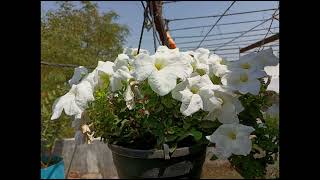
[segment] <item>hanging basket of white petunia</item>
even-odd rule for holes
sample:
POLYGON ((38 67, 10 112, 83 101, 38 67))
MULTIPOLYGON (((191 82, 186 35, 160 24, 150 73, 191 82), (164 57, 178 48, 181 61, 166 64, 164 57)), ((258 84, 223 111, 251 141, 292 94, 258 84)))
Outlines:
MULTIPOLYGON (((151 172, 161 171, 160 162, 164 160, 175 162, 191 161, 191 169, 178 173, 162 173, 160 177, 199 177, 204 159, 206 146, 213 146, 215 157, 222 159, 229 159, 237 168, 240 172, 252 161, 260 162, 263 167, 273 162, 264 160, 278 152, 278 102, 270 101, 268 90, 264 78, 268 77, 264 67, 278 65, 279 60, 273 53, 272 48, 243 56, 239 60, 232 62, 212 53, 208 49, 200 48, 194 51, 181 52, 177 49, 170 49, 161 45, 153 55, 141 48, 139 55, 136 49, 128 48, 113 61, 98 62, 98 66, 90 73, 83 67, 76 68, 74 75, 69 82, 71 90, 53 103, 53 114, 51 119, 58 119, 63 111, 73 118, 73 127, 77 129, 76 138, 77 142, 83 142, 84 137, 89 141, 93 138, 93 134, 108 143, 114 154, 114 160, 120 177, 154 177, 151 172), (123 170, 123 161, 117 160, 119 156, 127 158, 128 163, 135 162, 137 166, 135 171, 130 166, 128 171, 123 170), (183 156, 184 148, 191 149, 199 146, 203 148, 195 154, 189 150, 183 156), (148 160, 154 166, 144 167, 137 158, 148 160), (263 157, 255 155, 258 153, 256 149, 268 151, 263 157), (86 125, 87 130, 83 132, 83 126, 90 123, 90 128, 86 125), (195 163, 202 164, 196 168, 195 163), (139 150, 139 155, 135 154, 139 150)), ((175 165, 168 163, 166 169, 175 165)), ((266 172, 263 172, 252 177, 260 176, 266 172)))

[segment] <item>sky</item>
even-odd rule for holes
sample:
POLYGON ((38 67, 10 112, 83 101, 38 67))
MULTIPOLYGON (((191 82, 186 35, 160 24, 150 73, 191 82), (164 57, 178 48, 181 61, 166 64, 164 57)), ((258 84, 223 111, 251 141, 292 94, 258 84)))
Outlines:
MULTIPOLYGON (((102 13, 113 10, 121 17, 115 22, 128 25, 131 34, 127 38, 126 47, 138 47, 143 19, 143 8, 140 1, 98 1, 99 12, 102 13)), ((163 15, 165 19, 170 19, 190 17, 214 15, 222 14, 230 5, 233 1, 177 1, 179 2, 169 3, 163 5, 163 15)), ((230 60, 236 60, 239 56, 239 48, 244 47, 264 38, 267 30, 250 32, 244 36, 257 35, 253 37, 242 37, 220 49, 232 49, 230 50, 223 50, 215 51, 215 53, 224 57, 230 60)), ((174 38, 180 36, 205 35, 211 27, 206 28, 201 28, 169 32, 176 42, 178 48, 182 50, 188 50, 182 47, 194 47, 198 46, 199 42, 191 43, 184 43, 182 42, 197 41, 202 40, 203 37, 183 39, 181 38, 174 38)), ((278 1, 236 1, 236 3, 232 6, 228 12, 229 13, 241 12, 274 8, 278 8, 278 1)), ((275 11, 268 11, 266 12, 262 12, 231 16, 226 16, 221 19, 218 24, 252 20, 260 20, 270 18, 275 11)), ((212 25, 219 19, 211 17, 212 18, 195 19, 191 20, 175 21, 169 22, 169 29, 173 29, 193 26, 212 25)), ((218 25, 211 31, 209 35, 223 33, 248 30, 261 22, 256 22, 228 25, 218 25)), ((218 35, 213 37, 206 37, 207 40, 214 39, 211 41, 204 41, 201 46, 216 44, 222 44, 231 40, 241 34, 218 35), (230 38, 228 39, 221 39, 222 38, 230 38)), ((145 28, 142 41, 141 48, 146 49, 153 54, 154 51, 154 46, 153 42, 152 29, 148 32, 145 28)), ((57 6, 54 0, 53 1, 41 2, 41 9, 42 13, 46 13, 49 10, 55 10, 57 6)), ((255 29, 265 29, 269 28, 271 21, 270 20, 255 29)), ((271 27, 279 27, 279 22, 274 20, 271 27)), ((277 46, 273 46, 276 55, 277 55, 279 47, 277 46)), ((279 32, 279 28, 274 28, 272 32, 279 32)), ((279 44, 279 40, 269 44, 279 44)), ((213 45, 213 49, 220 45, 213 45)))

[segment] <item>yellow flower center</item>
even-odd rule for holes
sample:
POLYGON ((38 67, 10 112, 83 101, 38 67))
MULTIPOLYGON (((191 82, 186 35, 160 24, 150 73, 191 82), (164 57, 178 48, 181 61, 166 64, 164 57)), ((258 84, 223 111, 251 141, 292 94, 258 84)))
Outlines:
POLYGON ((230 132, 228 135, 229 138, 233 140, 237 139, 236 138, 236 134, 234 132, 230 132))
POLYGON ((129 63, 128 66, 129 71, 132 71, 133 68, 129 63))
POLYGON ((166 64, 163 59, 156 59, 155 64, 154 64, 156 68, 158 71, 162 69, 166 66, 166 64))
POLYGON ((250 69, 251 65, 247 63, 243 63, 245 64, 241 64, 241 67, 244 69, 250 69))
POLYGON ((249 81, 248 80, 248 76, 246 74, 242 74, 241 76, 240 74, 240 81, 245 82, 249 81))
POLYGON ((191 87, 191 91, 193 94, 197 94, 199 90, 199 88, 195 87, 191 87))
POLYGON ((202 76, 206 74, 205 70, 201 69, 197 69, 196 72, 201 76, 202 76))
POLYGON ((196 63, 195 62, 191 63, 191 64, 194 70, 195 68, 196 70, 196 63))

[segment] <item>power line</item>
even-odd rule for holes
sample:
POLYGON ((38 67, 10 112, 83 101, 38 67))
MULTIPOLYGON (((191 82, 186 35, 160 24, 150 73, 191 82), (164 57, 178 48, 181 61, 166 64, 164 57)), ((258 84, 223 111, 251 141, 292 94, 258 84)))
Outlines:
POLYGON ((228 44, 241 37, 245 34, 249 32, 259 26, 265 23, 273 18, 272 16, 271 18, 269 18, 266 20, 262 22, 248 30, 244 32, 240 35, 237 37, 236 37, 233 39, 223 44, 215 49, 216 50, 228 44))
MULTIPOLYGON (((214 54, 221 55, 239 55, 239 52, 235 53, 216 53, 214 54)), ((273 52, 277 52, 280 50, 273 50, 273 52)), ((251 52, 245 52, 248 53, 253 53, 251 52)), ((209 51, 213 51, 215 50, 211 50, 209 51)))
POLYGON ((207 33, 200 43, 199 44, 197 48, 199 48, 202 43, 213 29, 222 18, 223 17, 224 17, 228 10, 234 5, 236 1, 233 1, 231 4, 224 12, 215 23, 207 33))
MULTIPOLYGON (((225 14, 224 16, 228 16, 237 15, 246 14, 253 13, 262 12, 276 10, 276 8, 272 8, 270 9, 266 9, 251 11, 240 12, 234 13, 225 14)), ((171 22, 174 21, 184 20, 193 19, 207 18, 214 17, 219 17, 222 15, 211 15, 207 16, 203 16, 193 17, 182 18, 170 19, 166 19, 171 22)))
MULTIPOLYGON (((233 50, 239 50, 239 48, 227 48, 223 49, 219 49, 215 51, 220 51, 233 50)), ((262 47, 276 47, 280 45, 278 44, 274 44, 276 45, 261 46, 262 47)))
MULTIPOLYGON (((270 24, 267 32, 264 37, 265 40, 268 35, 270 31, 270 29, 272 26, 274 19, 274 17, 276 13, 279 9, 278 7, 277 11, 276 9, 272 16, 273 17, 270 24)), ((259 52, 261 48, 260 46, 259 49, 257 51, 259 52)), ((263 51, 263 48, 262 49, 263 51)))
POLYGON ((163 1, 163 4, 167 4, 171 3, 182 2, 180 1, 163 1))
MULTIPOLYGON (((209 39, 203 41, 209 41, 220 40, 231 39, 236 37, 225 37, 223 38, 209 39)), ((199 41, 189 41, 185 42, 177 42, 177 44, 187 44, 201 42, 199 41)), ((251 37, 262 36, 266 34, 256 34, 252 35, 242 36, 243 37, 251 37)))
MULTIPOLYGON (((230 25, 241 24, 246 23, 259 22, 264 21, 264 19, 260 19, 258 20, 242 21, 227 23, 222 23, 216 24, 220 26, 226 25, 230 25)), ((173 29, 169 30, 172 31, 170 32, 175 31, 183 30, 194 29, 206 27, 210 27, 213 25, 204 25, 202 26, 195 26, 180 28, 173 29)))
MULTIPOLYGON (((78 67, 81 65, 69 64, 64 64, 54 63, 50 63, 45 61, 41 61, 41 65, 51 66, 58 67, 62 67, 71 68, 78 67)), ((85 68, 92 69, 96 69, 93 67, 87 67, 85 68)))
MULTIPOLYGON (((214 36, 227 35, 232 34, 236 34, 244 32, 247 32, 245 31, 235 31, 233 32, 223 33, 208 35, 208 37, 214 36)), ((182 38, 180 39, 187 38, 192 38, 201 37, 205 37, 200 35, 198 36, 179 36, 175 37, 175 39, 182 38)), ((268 30, 268 28, 263 28, 259 29, 253 30, 251 32, 257 31, 268 30)), ((280 27, 274 27, 270 29, 276 29, 280 27)))
MULTIPOLYGON (((261 39, 254 39, 250 40, 245 40, 233 42, 234 43, 250 42, 254 42, 259 40, 261 39)), ((221 45, 225 43, 218 43, 216 44, 211 44, 202 46, 205 47, 210 47, 218 45, 221 45)), ((195 46, 190 46, 188 47, 182 47, 178 49, 182 49, 189 48, 192 49, 190 48, 195 48, 195 46)), ((240 45, 238 44, 232 44, 235 45, 240 45)))

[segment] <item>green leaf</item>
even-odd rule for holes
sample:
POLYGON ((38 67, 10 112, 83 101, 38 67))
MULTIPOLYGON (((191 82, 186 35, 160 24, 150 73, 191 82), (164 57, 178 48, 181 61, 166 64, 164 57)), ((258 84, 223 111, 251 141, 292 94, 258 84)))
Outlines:
POLYGON ((199 141, 202 137, 202 132, 198 131, 194 129, 192 129, 189 134, 190 135, 191 135, 196 139, 194 140, 199 141))
POLYGON ((218 121, 203 120, 201 121, 200 122, 200 127, 205 128, 210 128, 217 127, 222 123, 217 123, 218 121))
POLYGON ((177 136, 175 135, 169 135, 165 137, 165 141, 167 142, 171 142, 177 139, 177 136))
POLYGON ((191 126, 191 124, 189 123, 184 123, 183 125, 183 129, 188 130, 191 126))

